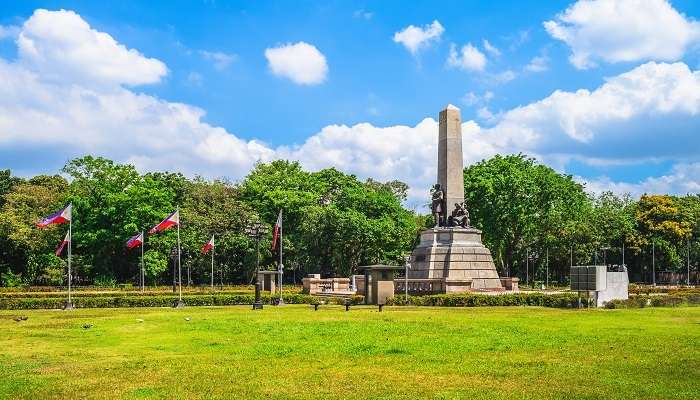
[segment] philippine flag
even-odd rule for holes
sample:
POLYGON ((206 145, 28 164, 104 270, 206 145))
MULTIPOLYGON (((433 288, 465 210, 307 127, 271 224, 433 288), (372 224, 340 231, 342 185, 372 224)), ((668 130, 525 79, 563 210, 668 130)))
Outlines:
POLYGON ((169 216, 160 223, 148 231, 149 234, 159 233, 165 230, 174 226, 179 226, 179 210, 177 210, 169 215, 169 216))
POLYGON ((214 248, 214 235, 212 235, 211 239, 204 245, 201 251, 202 256, 203 255, 207 254, 210 250, 214 248))
POLYGON ((277 220, 274 226, 273 233, 272 246, 272 250, 275 250, 277 246, 278 239, 279 239, 282 227, 282 210, 280 210, 278 216, 277 220))
POLYGON ((137 247, 143 244, 143 233, 141 232, 134 236, 129 239, 126 243, 126 247, 130 249, 137 247))
POLYGON ((56 250, 55 253, 56 256, 60 256, 64 248, 70 241, 71 240, 70 235, 70 231, 66 233, 65 237, 56 250))
POLYGON ((72 204, 68 204, 65 208, 57 212, 50 215, 35 225, 39 228, 43 228, 53 224, 59 224, 71 221, 72 211, 72 204))

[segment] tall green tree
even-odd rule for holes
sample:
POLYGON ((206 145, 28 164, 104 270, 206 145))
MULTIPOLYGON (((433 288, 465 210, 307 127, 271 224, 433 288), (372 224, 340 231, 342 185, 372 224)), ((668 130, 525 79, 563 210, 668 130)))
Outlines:
MULTIPOLYGON (((577 223, 590 205, 590 200, 579 183, 575 182, 571 176, 559 174, 547 166, 539 164, 533 159, 520 154, 505 156, 497 155, 490 159, 475 164, 465 169, 464 174, 466 203, 471 213, 472 223, 483 231, 483 238, 503 272, 518 273, 525 277, 525 254, 532 256, 534 265, 540 265, 548 249, 556 249, 560 258, 568 254, 569 242, 580 233, 581 226, 577 223)), ((550 251, 552 257, 558 256, 550 251)))

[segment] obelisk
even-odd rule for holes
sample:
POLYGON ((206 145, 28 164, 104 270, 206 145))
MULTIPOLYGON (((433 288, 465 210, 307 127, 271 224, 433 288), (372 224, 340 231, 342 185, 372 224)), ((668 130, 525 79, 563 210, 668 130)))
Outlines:
MULTIPOLYGON (((490 251, 482 242, 480 230, 474 227, 454 224, 454 219, 444 218, 448 223, 444 226, 438 226, 421 231, 419 242, 414 249, 410 258, 411 267, 408 271, 409 292, 422 294, 435 293, 454 293, 472 291, 504 291, 503 286, 499 277, 490 251)), ((444 193, 444 216, 449 217, 455 209, 455 203, 464 203, 464 189, 461 120, 459 109, 449 104, 439 115, 438 156, 438 181, 444 193)))
POLYGON ((438 167, 437 172, 437 180, 444 192, 445 204, 444 213, 449 216, 452 211, 455 207, 455 203, 460 203, 464 202, 464 189, 462 141, 461 120, 460 110, 456 107, 450 104, 446 108, 439 113, 438 167))

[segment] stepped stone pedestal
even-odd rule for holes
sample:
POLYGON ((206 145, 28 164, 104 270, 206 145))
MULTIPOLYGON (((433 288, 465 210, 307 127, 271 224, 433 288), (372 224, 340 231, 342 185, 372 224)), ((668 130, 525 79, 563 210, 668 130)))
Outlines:
POLYGON ((481 243, 481 231, 475 228, 447 227, 439 227, 422 231, 420 235, 420 242, 411 255, 411 268, 408 272, 409 279, 444 279, 444 292, 451 293, 480 290, 504 291, 494 264, 490 250, 481 243))

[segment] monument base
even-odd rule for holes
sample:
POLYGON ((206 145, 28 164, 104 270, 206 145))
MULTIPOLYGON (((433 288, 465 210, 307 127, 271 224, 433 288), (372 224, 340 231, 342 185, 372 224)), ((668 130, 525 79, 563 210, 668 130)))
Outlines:
POLYGON ((423 230, 420 235, 420 242, 411 254, 411 268, 408 272, 408 279, 443 280, 442 291, 448 293, 489 290, 494 291, 503 291, 504 289, 495 267, 490 250, 483 245, 481 239, 481 231, 475 228, 448 227, 440 227, 423 230))

